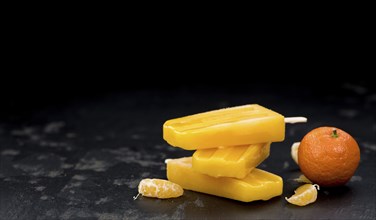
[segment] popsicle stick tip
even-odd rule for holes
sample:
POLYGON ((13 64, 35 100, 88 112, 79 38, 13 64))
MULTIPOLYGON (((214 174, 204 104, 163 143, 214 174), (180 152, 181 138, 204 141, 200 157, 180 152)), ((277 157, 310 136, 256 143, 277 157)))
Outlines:
POLYGON ((286 117, 285 119, 285 123, 291 123, 289 124, 299 123, 303 123, 307 122, 307 118, 305 117, 286 117))

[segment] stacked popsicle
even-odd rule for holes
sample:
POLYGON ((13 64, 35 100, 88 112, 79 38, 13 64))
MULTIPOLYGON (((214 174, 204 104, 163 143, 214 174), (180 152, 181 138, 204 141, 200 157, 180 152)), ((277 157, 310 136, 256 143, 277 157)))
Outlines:
POLYGON ((171 181, 177 183, 185 189, 224 197, 246 202, 257 200, 266 200, 282 194, 283 182, 281 177, 263 170, 255 168, 269 156, 271 142, 283 141, 285 134, 285 118, 280 114, 256 104, 247 105, 217 110, 169 120, 163 126, 163 137, 170 145, 188 150, 196 150, 192 157, 166 160, 167 166, 167 178, 171 181))

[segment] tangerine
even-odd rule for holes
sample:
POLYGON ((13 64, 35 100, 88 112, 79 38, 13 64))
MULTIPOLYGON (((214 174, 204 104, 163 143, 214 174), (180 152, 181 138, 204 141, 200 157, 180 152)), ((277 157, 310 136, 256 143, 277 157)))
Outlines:
POLYGON ((346 184, 351 178, 355 172, 359 164, 360 158, 360 150, 358 145, 354 138, 349 134, 342 130, 334 127, 319 127, 306 134, 302 140, 298 149, 298 163, 303 174, 311 181, 325 187, 337 186, 346 184))

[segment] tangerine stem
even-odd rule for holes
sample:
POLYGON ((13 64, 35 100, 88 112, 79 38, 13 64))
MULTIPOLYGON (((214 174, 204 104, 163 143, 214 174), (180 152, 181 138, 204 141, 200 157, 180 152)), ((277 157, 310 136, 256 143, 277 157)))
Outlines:
POLYGON ((332 137, 337 138, 338 138, 337 130, 335 129, 333 129, 333 131, 331 135, 332 137))

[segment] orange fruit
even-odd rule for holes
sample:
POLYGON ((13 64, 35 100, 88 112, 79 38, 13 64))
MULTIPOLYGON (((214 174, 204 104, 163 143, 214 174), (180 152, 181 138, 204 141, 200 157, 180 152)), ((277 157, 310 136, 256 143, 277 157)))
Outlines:
POLYGON ((138 190, 139 194, 133 199, 137 199, 138 195, 140 194, 147 197, 151 197, 163 199, 170 198, 174 198, 178 197, 182 195, 184 191, 181 186, 177 184, 167 180, 159 179, 144 179, 139 183, 138 190))
POLYGON ((360 158, 360 152, 358 144, 351 135, 340 129, 333 127, 319 127, 306 134, 302 140, 298 149, 298 163, 302 172, 307 178, 313 182, 326 187, 343 185, 349 181, 355 172, 359 164, 360 158))
POLYGON ((317 190, 319 190, 319 186, 316 184, 305 184, 299 187, 295 190, 295 194, 289 198, 285 197, 285 199, 290 203, 299 206, 303 206, 307 205, 316 201, 317 197, 317 190))

